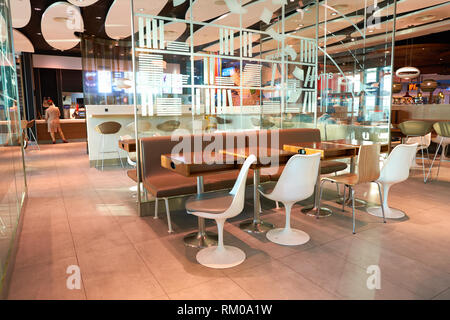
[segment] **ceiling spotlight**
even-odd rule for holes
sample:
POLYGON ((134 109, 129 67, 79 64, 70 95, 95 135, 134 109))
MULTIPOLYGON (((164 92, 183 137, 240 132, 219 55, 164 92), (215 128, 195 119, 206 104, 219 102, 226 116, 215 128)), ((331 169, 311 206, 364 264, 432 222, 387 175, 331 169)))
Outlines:
POLYGON ((142 12, 146 9, 143 8, 139 8, 138 11, 142 12))
POLYGON ((351 41, 354 42, 355 40, 355 38, 351 38, 351 41))
POLYGON ((35 7, 34 10, 37 11, 41 11, 42 9, 38 7, 35 7))
POLYGON ((36 34, 40 36, 41 35, 43 35, 39 32, 37 33, 36 34))
POLYGON ((101 20, 103 18, 101 16, 97 16, 96 18, 97 20, 101 20))
POLYGON ((331 16, 336 16, 337 14, 337 12, 333 12, 332 11, 331 16))

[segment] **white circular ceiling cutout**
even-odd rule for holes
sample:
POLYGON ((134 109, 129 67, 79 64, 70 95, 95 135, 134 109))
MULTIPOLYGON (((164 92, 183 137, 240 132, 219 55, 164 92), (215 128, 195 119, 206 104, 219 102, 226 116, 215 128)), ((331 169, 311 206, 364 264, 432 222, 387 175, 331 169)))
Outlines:
POLYGON ((62 50, 68 50, 76 46, 80 42, 79 38, 75 36, 75 32, 84 32, 84 23, 79 8, 66 2, 56 2, 47 8, 42 17, 41 26, 42 35, 48 44, 57 49, 62 50))
MULTIPOLYGON (((230 11, 224 0, 195 0, 192 5, 193 21, 206 21, 220 16, 230 11)), ((241 6, 243 6, 253 0, 242 0, 241 6)), ((189 20, 190 18, 190 14, 191 10, 189 9, 186 13, 186 19, 189 20)))
MULTIPOLYGON (((119 40, 131 36, 131 15, 130 0, 115 0, 109 10, 105 20, 105 32, 110 38, 119 40)), ((158 15, 167 3, 169 0, 134 0, 134 7, 135 13, 138 13, 154 15, 158 15)), ((137 30, 137 19, 135 19, 135 30, 137 30)))
POLYGON ((31 18, 31 7, 30 0, 11 0, 10 2, 11 8, 12 26, 15 28, 22 28, 26 26, 29 22, 31 18))
POLYGON ((99 0, 68 0, 68 2, 73 3, 71 4, 75 5, 79 7, 85 7, 93 4, 97 2, 99 0))
POLYGON ((34 53, 34 47, 30 40, 18 30, 13 29, 13 33, 14 45, 15 52, 29 52, 34 53))

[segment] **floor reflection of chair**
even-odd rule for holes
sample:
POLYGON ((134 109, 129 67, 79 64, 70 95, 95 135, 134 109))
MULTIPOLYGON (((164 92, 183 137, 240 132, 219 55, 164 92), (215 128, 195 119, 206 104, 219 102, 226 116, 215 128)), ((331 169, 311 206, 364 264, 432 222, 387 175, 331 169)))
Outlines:
MULTIPOLYGON (((328 182, 343 184, 344 186, 344 200, 347 186, 349 194, 352 203, 352 210, 353 232, 355 235, 355 220, 356 216, 355 207, 355 199, 354 190, 355 186, 365 183, 370 183, 372 182, 377 183, 380 199, 380 203, 383 203, 381 189, 381 184, 377 181, 380 176, 379 160, 380 156, 380 144, 374 144, 370 145, 361 145, 360 148, 356 168, 357 172, 353 173, 345 174, 334 177, 326 177, 322 179, 320 187, 319 206, 320 209, 323 190, 323 183, 328 182)), ((343 201, 342 211, 345 211, 345 205, 346 201, 343 201)), ((382 206, 383 222, 385 222, 384 210, 382 206)))
POLYGON ((368 213, 378 217, 383 217, 383 210, 386 218, 395 219, 399 219, 404 217, 405 213, 397 209, 390 208, 388 205, 388 197, 390 188, 395 184, 408 180, 411 163, 415 156, 418 145, 416 144, 402 144, 395 147, 384 164, 377 182, 382 184, 383 188, 383 200, 382 207, 371 207, 367 209, 368 213))
POLYGON ((271 200, 283 203, 286 213, 286 220, 284 228, 273 229, 267 232, 266 237, 272 242, 283 245, 300 245, 308 242, 310 238, 308 234, 300 230, 292 229, 290 219, 292 206, 297 202, 307 199, 314 193, 314 189, 317 179, 321 154, 317 153, 312 155, 296 155, 291 158, 286 165, 277 183, 263 185, 260 189, 261 194, 265 197, 271 200))
POLYGON ((202 249, 198 252, 196 257, 198 262, 203 265, 211 268, 215 268, 219 269, 228 268, 241 264, 245 259, 246 255, 241 249, 230 246, 225 246, 223 240, 224 224, 226 219, 234 217, 241 213, 244 208, 246 180, 250 166, 256 161, 255 155, 250 155, 243 164, 233 189, 229 193, 225 192, 219 192, 196 195, 187 200, 186 205, 187 212, 202 218, 211 219, 216 220, 218 231, 218 245, 202 249))

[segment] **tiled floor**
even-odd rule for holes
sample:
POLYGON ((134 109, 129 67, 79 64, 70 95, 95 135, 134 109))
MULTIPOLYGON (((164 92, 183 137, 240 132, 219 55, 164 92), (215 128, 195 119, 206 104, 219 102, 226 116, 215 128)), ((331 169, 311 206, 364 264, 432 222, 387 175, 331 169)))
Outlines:
MULTIPOLYGON (((263 235, 255 236, 244 233, 238 227, 239 221, 252 214, 251 197, 247 201, 245 212, 226 226, 225 240, 227 244, 238 246, 246 252, 247 258, 243 264, 231 269, 221 270, 208 269, 196 263, 195 258, 197 250, 184 247, 182 237, 195 229, 195 217, 188 216, 182 211, 172 213, 176 234, 168 235, 165 218, 158 219, 137 217, 135 199, 129 188, 133 185, 122 168, 112 168, 103 172, 89 167, 85 145, 81 143, 42 145, 40 151, 27 151, 27 163, 29 195, 17 257, 9 294, 9 299, 351 299, 450 299, 450 212, 449 207, 450 185, 450 164, 441 170, 439 181, 424 184, 419 171, 414 171, 408 181, 393 187, 390 198, 390 206, 405 210, 409 216, 401 221, 389 221, 385 226, 381 221, 359 210, 357 216, 357 234, 352 236, 350 210, 343 214, 331 200, 325 202, 337 212, 329 218, 317 220, 300 213, 301 205, 295 205, 293 212, 293 226, 310 233, 311 241, 305 245, 296 247, 283 247, 269 242, 263 235), (81 289, 68 290, 66 286, 67 268, 72 265, 80 266, 82 283, 81 289), (369 290, 366 283, 369 276, 367 267, 375 264, 381 269, 381 290, 369 290)), ((283 210, 270 209, 271 204, 265 203, 264 219, 281 226, 285 223, 283 210)), ((357 189, 358 197, 376 202, 376 186, 357 189)), ((214 224, 208 224, 210 229, 215 230, 214 224)), ((331 199, 333 189, 327 193, 331 199)))

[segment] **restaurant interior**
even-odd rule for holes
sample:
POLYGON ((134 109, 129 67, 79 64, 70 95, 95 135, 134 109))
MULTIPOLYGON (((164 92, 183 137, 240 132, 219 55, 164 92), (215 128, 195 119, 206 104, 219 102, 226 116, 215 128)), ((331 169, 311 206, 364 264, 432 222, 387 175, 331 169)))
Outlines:
POLYGON ((0 294, 4 300, 130 300, 450 300, 450 66, 450 0, 50 0, 0 0, 1 85, 0 104, 0 294))

